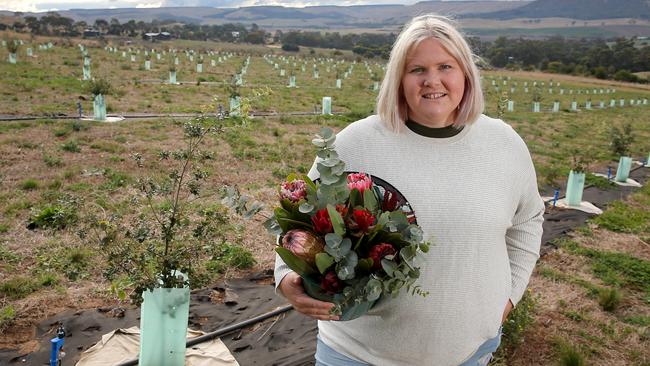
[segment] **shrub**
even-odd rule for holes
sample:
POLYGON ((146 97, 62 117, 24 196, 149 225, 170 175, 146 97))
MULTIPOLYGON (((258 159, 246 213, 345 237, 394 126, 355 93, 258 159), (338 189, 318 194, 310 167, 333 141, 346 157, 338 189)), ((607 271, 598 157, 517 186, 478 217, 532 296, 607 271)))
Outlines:
POLYGON ((45 154, 44 156, 43 154, 43 160, 45 164, 49 167, 59 167, 63 165, 63 162, 61 158, 56 156, 53 156, 45 154))
POLYGON ((558 355, 558 361, 559 365, 564 366, 582 366, 587 365, 583 355, 574 347, 562 339, 556 342, 556 346, 558 355))
POLYGON ((100 94, 105 96, 111 94, 113 89, 109 81, 105 79, 101 78, 97 78, 92 80, 87 83, 85 87, 85 91, 93 95, 98 95, 100 94))
POLYGON ((31 277, 19 276, 10 279, 0 284, 0 293, 14 300, 23 298, 35 291, 40 287, 37 281, 31 277))
POLYGON ((297 45, 288 43, 286 43, 282 45, 282 50, 289 52, 298 52, 300 49, 301 48, 297 45))
POLYGON ((598 301, 603 310, 611 312, 615 310, 619 305, 622 299, 621 293, 615 288, 603 288, 600 292, 598 301))
POLYGON ((14 322, 16 314, 14 307, 12 305, 8 305, 0 309, 0 332, 4 333, 5 330, 14 322))
POLYGON ((26 190, 26 191, 30 190, 34 190, 38 188, 39 184, 38 181, 37 181, 33 179, 28 179, 21 182, 20 187, 22 190, 26 190))
POLYGON ((78 144, 75 140, 69 140, 62 144, 60 148, 64 151, 76 153, 82 152, 78 144))
POLYGON ((53 205, 48 205, 39 210, 33 211, 28 226, 29 229, 43 228, 62 229, 71 224, 76 222, 77 218, 76 212, 73 207, 61 204, 57 204, 53 205))
POLYGON ((218 246, 215 254, 211 260, 206 265, 207 269, 215 272, 222 273, 229 269, 245 269, 250 268, 256 263, 251 253, 240 245, 236 245, 225 242, 218 246))
POLYGON ((630 145, 634 142, 634 137, 632 129, 631 124, 627 123, 620 129, 614 125, 610 131, 610 139, 611 137, 610 146, 613 153, 617 156, 625 156, 629 153, 629 149, 630 145))

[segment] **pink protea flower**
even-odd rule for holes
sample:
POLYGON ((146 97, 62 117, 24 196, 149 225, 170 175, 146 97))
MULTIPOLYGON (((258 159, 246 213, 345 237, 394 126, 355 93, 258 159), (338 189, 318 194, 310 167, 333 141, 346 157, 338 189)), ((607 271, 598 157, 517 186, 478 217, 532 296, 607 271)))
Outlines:
POLYGON ((364 173, 352 173, 347 176, 348 185, 347 185, 350 190, 352 190, 356 188, 359 192, 363 194, 366 189, 370 189, 372 186, 372 182, 370 177, 364 173))
POLYGON ((305 198, 307 193, 306 190, 306 183, 302 180, 296 179, 290 182, 286 181, 281 184, 280 191, 280 195, 281 199, 287 199, 293 203, 299 202, 300 200, 305 198))
POLYGON ((386 243, 382 243, 375 245, 370 249, 369 256, 373 261, 373 269, 377 270, 381 269, 381 259, 388 255, 393 255, 397 252, 393 245, 386 243))
POLYGON ((343 289, 343 284, 338 278, 334 271, 329 271, 324 276, 321 281, 321 287, 326 293, 331 294, 340 293, 343 289))
POLYGON ((314 264, 316 254, 324 251, 324 242, 321 237, 312 232, 298 229, 294 229, 287 232, 282 239, 282 247, 290 251, 295 255, 310 264, 314 264))

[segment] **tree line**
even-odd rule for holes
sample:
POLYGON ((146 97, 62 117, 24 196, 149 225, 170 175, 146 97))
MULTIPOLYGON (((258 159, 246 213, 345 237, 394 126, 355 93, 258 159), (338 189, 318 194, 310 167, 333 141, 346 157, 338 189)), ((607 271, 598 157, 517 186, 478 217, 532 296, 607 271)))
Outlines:
MULTIPOLYGON (((142 37, 145 33, 167 31, 175 38, 194 40, 210 40, 228 42, 243 42, 255 44, 275 43, 283 45, 283 50, 298 51, 300 47, 313 47, 349 50, 361 56, 387 59, 397 34, 355 33, 295 31, 285 32, 278 30, 272 34, 253 24, 249 27, 239 24, 205 25, 180 23, 172 20, 155 20, 148 22, 131 20, 122 24, 115 17, 109 21, 98 19, 92 24, 64 17, 53 11, 41 17, 28 16, 14 22, 11 28, 20 32, 30 32, 34 34, 71 37, 83 35, 84 28, 93 28, 106 35, 130 37, 142 37)), ((475 37, 469 37, 469 42, 474 51, 492 66, 502 68, 528 70, 538 70, 556 73, 593 76, 599 78, 648 83, 647 79, 637 77, 633 72, 650 71, 650 45, 638 46, 636 38, 598 39, 567 39, 559 36, 543 39, 532 39, 500 37, 493 41, 485 41, 475 37)))

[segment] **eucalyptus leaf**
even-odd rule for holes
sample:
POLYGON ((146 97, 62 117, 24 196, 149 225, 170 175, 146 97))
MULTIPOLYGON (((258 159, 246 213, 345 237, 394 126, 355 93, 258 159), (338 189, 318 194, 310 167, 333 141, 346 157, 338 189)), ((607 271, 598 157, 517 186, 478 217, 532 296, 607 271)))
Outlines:
POLYGON ((268 232, 274 235, 278 235, 282 234, 282 229, 278 223, 274 215, 272 217, 268 219, 264 222, 264 226, 268 232))
POLYGON ((373 301, 378 300, 382 293, 382 286, 380 281, 376 279, 372 278, 367 283, 365 287, 366 295, 367 293, 366 297, 368 301, 373 301))
POLYGON ((340 214, 333 205, 329 204, 331 205, 327 205, 327 210, 335 233, 341 236, 345 236, 346 228, 343 219, 340 214))
POLYGON ((384 259, 381 260, 381 265, 383 269, 387 274, 388 276, 393 277, 395 272, 397 268, 398 267, 396 263, 392 261, 384 259))
POLYGON ((313 211, 315 207, 311 204, 307 202, 303 202, 299 207, 299 212, 304 213, 309 213, 313 211))
POLYGON ((335 233, 329 233, 325 235, 325 240, 326 246, 333 247, 338 247, 343 239, 341 236, 335 233))

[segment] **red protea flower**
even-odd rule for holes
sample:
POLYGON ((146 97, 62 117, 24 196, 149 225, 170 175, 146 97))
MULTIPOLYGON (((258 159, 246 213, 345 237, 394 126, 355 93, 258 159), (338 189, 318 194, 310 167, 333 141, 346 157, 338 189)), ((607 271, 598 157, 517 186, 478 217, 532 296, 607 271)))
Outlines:
POLYGON ((321 281, 321 288, 329 294, 339 293, 343 290, 344 286, 343 282, 339 280, 335 272, 333 271, 329 271, 324 276, 321 281))
POLYGON ((381 243, 375 245, 370 249, 369 256, 373 261, 373 269, 377 270, 381 269, 381 260, 386 256, 391 255, 395 255, 397 252, 393 245, 386 243, 381 243))
POLYGON ((311 264, 315 264, 315 255, 323 251, 324 247, 324 242, 321 237, 309 231, 295 229, 287 232, 282 239, 282 246, 292 252, 293 254, 311 264))
POLYGON ((397 194, 394 192, 389 190, 385 190, 383 198, 382 205, 381 204, 382 211, 394 211, 397 207, 398 200, 397 198, 397 194))
POLYGON ((370 226, 374 225, 375 218, 369 210, 365 209, 354 209, 352 213, 352 220, 357 224, 352 226, 364 233, 368 232, 370 226))
POLYGON ((352 173, 347 176, 348 185, 347 185, 350 190, 357 189, 361 194, 367 189, 371 189, 372 185, 371 177, 363 173, 352 173))
POLYGON ((315 215, 311 217, 312 223, 313 223, 314 231, 322 235, 333 232, 333 228, 331 220, 328 213, 327 209, 322 209, 317 211, 315 215))
POLYGON ((281 184, 280 191, 280 195, 281 199, 287 199, 293 203, 295 203, 306 197, 306 183, 302 180, 296 179, 290 182, 286 181, 281 184))

